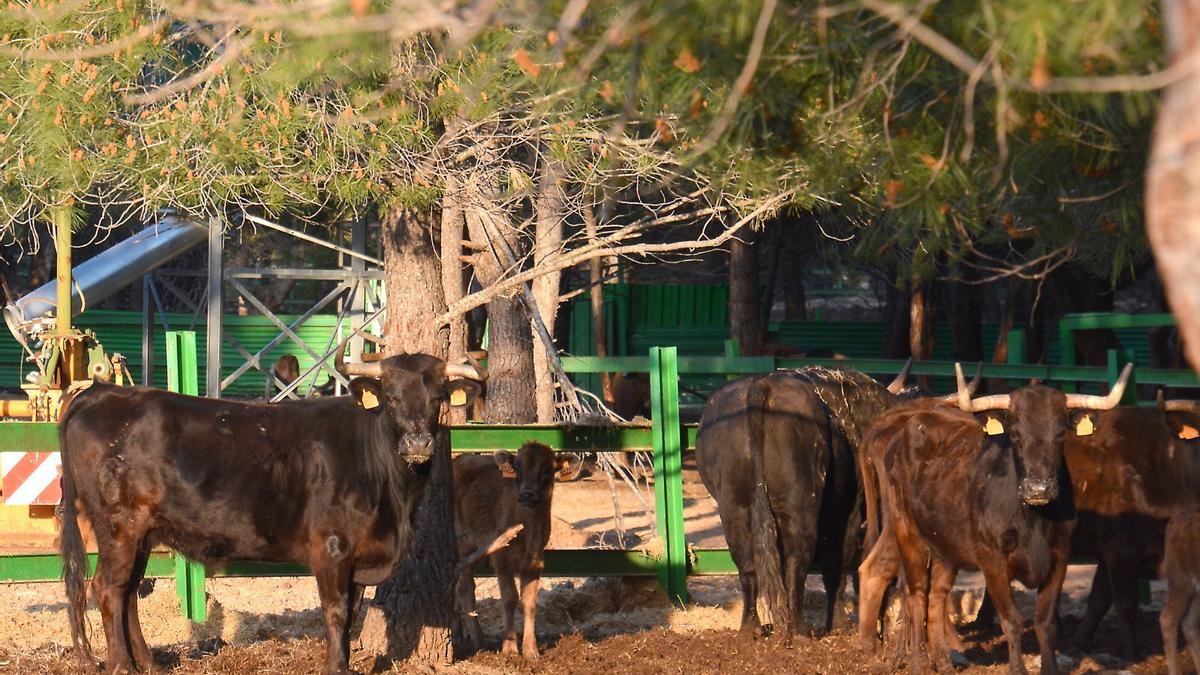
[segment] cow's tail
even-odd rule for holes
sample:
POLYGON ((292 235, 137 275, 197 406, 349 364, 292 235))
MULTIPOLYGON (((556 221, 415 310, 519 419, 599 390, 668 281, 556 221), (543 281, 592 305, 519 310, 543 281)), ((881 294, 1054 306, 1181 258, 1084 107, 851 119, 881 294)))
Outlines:
POLYGON ((871 551, 880 534, 881 529, 880 496, 880 489, 876 469, 871 459, 871 447, 876 441, 877 436, 869 433, 860 446, 859 464, 866 514, 866 530, 862 549, 865 555, 871 551))
POLYGON ((86 632, 86 580, 88 565, 85 547, 79 526, 76 502, 76 487, 66 441, 67 419, 60 424, 59 435, 60 449, 62 457, 62 503, 63 507, 62 530, 60 537, 60 552, 64 566, 64 579, 67 598, 67 609, 71 635, 77 658, 89 669, 94 667, 95 662, 86 632))
POLYGON ((754 487, 750 517, 758 610, 765 610, 769 615, 763 622, 771 624, 774 631, 790 637, 792 616, 791 595, 786 585, 781 557, 777 524, 765 482, 764 454, 765 450, 765 418, 769 401, 769 387, 768 376, 753 379, 748 394, 749 449, 754 487))

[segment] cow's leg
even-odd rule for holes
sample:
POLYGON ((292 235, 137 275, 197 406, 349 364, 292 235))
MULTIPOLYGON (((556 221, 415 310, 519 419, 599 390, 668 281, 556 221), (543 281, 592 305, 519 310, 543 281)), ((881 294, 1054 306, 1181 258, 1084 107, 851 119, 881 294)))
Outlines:
MULTIPOLYGON (((1026 673, 1022 660, 1020 641, 1024 620, 1013 599, 1010 583, 1004 562, 991 561, 991 564, 979 566, 985 577, 986 589, 1001 620, 1001 625, 1008 645, 1009 673, 1026 673)), ((1057 668, 1052 658, 1050 664, 1043 664, 1043 667, 1057 668)), ((1041 606, 1039 595, 1039 615, 1041 606)))
POLYGON ((858 635, 863 645, 873 650, 877 645, 880 632, 881 606, 888 588, 899 572, 900 566, 899 552, 889 523, 885 520, 881 534, 872 548, 859 567, 859 576, 860 582, 858 614, 858 635))
POLYGON ((740 568, 738 573, 743 599, 743 608, 739 634, 760 637, 762 629, 757 610, 757 597, 756 578, 753 571, 746 572, 740 568))
POLYGON ((948 634, 955 632, 948 613, 948 598, 957 573, 957 569, 935 558, 932 567, 932 578, 928 600, 927 630, 929 638, 931 655, 936 669, 943 672, 953 672, 954 668, 949 657, 948 634))
POLYGON ((1136 626, 1138 607, 1138 574, 1140 566, 1142 551, 1135 547, 1128 550, 1114 550, 1108 558, 1106 565, 1113 607, 1117 616, 1121 643, 1122 657, 1131 660, 1136 658, 1137 650, 1136 626))
POLYGON ((1165 654, 1170 675, 1176 675, 1180 672, 1178 664, 1178 637, 1180 622, 1185 613, 1191 613, 1195 592, 1191 583, 1180 571, 1173 569, 1169 560, 1166 567, 1168 586, 1168 597, 1160 615, 1160 625, 1165 654))
POLYGON ((1041 673, 1051 675, 1058 672, 1057 657, 1058 605, 1062 586, 1066 576, 1068 561, 1068 552, 1065 547, 1062 551, 1055 553, 1055 565, 1048 581, 1038 590, 1035 619, 1035 631, 1038 638, 1041 657, 1041 673))
POLYGON ((1192 657, 1194 665, 1200 673, 1200 604, 1197 600, 1193 586, 1192 598, 1187 612, 1183 620, 1183 632, 1192 657))
POLYGON ((347 655, 349 659, 349 654, 353 627, 361 609, 362 601, 365 591, 365 585, 352 583, 349 594, 349 610, 347 619, 345 623, 345 629, 343 638, 347 655))
POLYGON ((325 665, 323 671, 327 675, 349 673, 349 642, 344 638, 349 632, 349 624, 351 620, 350 607, 353 598, 352 587, 352 567, 346 556, 336 561, 323 560, 314 565, 313 571, 316 580, 327 632, 327 644, 325 665))
POLYGON ((498 584, 501 596, 504 618, 502 654, 519 654, 515 624, 515 611, 518 603, 519 597, 514 577, 511 573, 496 570, 498 584))
MULTIPOLYGON (((92 581, 92 592, 101 612, 107 645, 106 668, 109 673, 128 672, 134 668, 130 652, 130 628, 126 612, 128 592, 136 593, 137 583, 130 583, 138 560, 142 536, 132 534, 136 527, 131 527, 123 531, 112 532, 101 546, 99 554, 104 563, 98 570, 92 581)), ((114 520, 118 517, 122 517, 127 521, 133 519, 127 516, 114 516, 114 520)), ((139 580, 144 571, 144 567, 137 573, 139 580)))
POLYGON ((483 641, 482 632, 478 621, 476 608, 475 585, 473 570, 467 569, 462 572, 456 584, 456 594, 459 613, 462 618, 463 626, 468 642, 468 647, 473 650, 477 650, 481 648, 483 641))
POLYGON ((128 638, 135 664, 139 668, 148 670, 153 668, 153 659, 142 632, 138 612, 138 591, 145 573, 150 551, 149 543, 145 538, 139 548, 125 593, 126 597, 126 620, 128 628, 128 638))
POLYGON ((535 631, 536 625, 537 601, 540 583, 540 575, 536 573, 521 573, 521 603, 523 607, 523 616, 524 622, 523 629, 522 652, 526 658, 535 658, 539 656, 535 631))
POLYGON ((1112 605, 1113 599, 1113 590, 1106 564, 1102 555, 1097 563, 1091 588, 1087 598, 1085 614, 1072 639, 1072 649, 1081 653, 1085 653, 1101 621, 1112 605))
POLYGON ((926 631, 929 583, 929 568, 928 551, 918 538, 915 528, 898 520, 895 539, 898 548, 905 581, 904 585, 906 593, 904 606, 906 614, 903 626, 901 642, 902 646, 898 653, 909 652, 909 669, 913 672, 925 672, 928 635, 926 631))

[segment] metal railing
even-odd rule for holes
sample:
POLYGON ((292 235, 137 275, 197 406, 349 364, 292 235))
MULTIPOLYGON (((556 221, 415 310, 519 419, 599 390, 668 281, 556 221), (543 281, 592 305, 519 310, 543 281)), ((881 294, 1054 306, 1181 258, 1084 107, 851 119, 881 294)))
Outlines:
MULTIPOLYGON (((569 373, 648 372, 651 388, 651 427, 591 427, 540 425, 462 425, 450 429, 452 453, 513 449, 528 441, 539 441, 558 451, 652 451, 653 459, 657 544, 644 550, 578 549, 546 551, 546 576, 657 576, 673 602, 687 602, 687 576, 733 574, 737 571, 727 549, 698 549, 689 547, 685 537, 682 489, 682 452, 695 447, 696 427, 679 423, 679 376, 683 374, 740 375, 813 365, 857 369, 877 376, 899 373, 905 361, 884 359, 794 359, 767 357, 679 357, 675 347, 656 347, 645 357, 566 357, 561 362, 569 373)), ((307 573, 301 565, 240 563, 213 570, 165 553, 153 553, 147 571, 147 577, 175 577, 185 615, 200 622, 204 615, 204 581, 205 577, 288 576, 307 573)), ((1035 378, 1050 382, 1112 384, 1125 360, 1114 350, 1106 367, 1009 363, 983 365, 984 377, 1025 381, 1035 378)), ((0 452, 57 451, 57 425, 47 423, 0 423, 0 452)), ((49 581, 61 578, 61 564, 56 554, 0 556, 0 581, 49 581)), ((194 334, 190 343, 185 337, 168 337, 178 342, 170 360, 178 374, 171 382, 183 393, 196 391, 194 334)), ((1200 379, 1190 372, 1143 369, 1135 377, 1141 385, 1200 386, 1200 379)), ((914 362, 911 374, 953 378, 955 364, 948 362, 914 362)), ((1018 359, 1023 350, 1017 349, 1011 358, 1018 359)), ((1010 336, 1019 343, 1022 335, 1010 336)))

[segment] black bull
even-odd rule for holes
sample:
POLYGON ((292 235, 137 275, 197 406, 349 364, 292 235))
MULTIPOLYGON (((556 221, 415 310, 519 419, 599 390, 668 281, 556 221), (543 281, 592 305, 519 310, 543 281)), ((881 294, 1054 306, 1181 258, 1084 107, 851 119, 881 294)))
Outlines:
POLYGON ((477 392, 478 370, 423 355, 403 355, 368 365, 351 363, 344 373, 363 375, 350 383, 354 396, 265 405, 196 398, 147 388, 118 388, 97 383, 70 402, 60 426, 64 492, 64 530, 61 539, 72 636, 79 657, 89 666, 94 664, 83 621, 86 561, 76 515, 88 517, 96 534, 100 560, 91 586, 103 619, 110 672, 153 665, 138 622, 136 592, 152 547, 163 543, 196 560, 219 567, 232 561, 296 562, 308 565, 316 578, 327 631, 326 673, 348 670, 348 631, 365 586, 385 580, 408 550, 413 509, 420 496, 434 443, 447 442, 438 419, 451 390, 477 392))
POLYGON ((762 625, 755 602, 761 597, 771 613, 769 622, 774 630, 788 635, 802 623, 802 598, 805 573, 814 560, 820 564, 827 593, 826 629, 831 627, 837 598, 841 591, 844 565, 858 544, 860 491, 855 454, 862 434, 877 415, 903 398, 899 395, 907 370, 887 388, 861 372, 808 368, 740 379, 724 386, 711 396, 705 408, 698 432, 696 454, 700 477, 715 500, 732 557, 738 568, 743 598, 742 631, 758 631, 762 625))

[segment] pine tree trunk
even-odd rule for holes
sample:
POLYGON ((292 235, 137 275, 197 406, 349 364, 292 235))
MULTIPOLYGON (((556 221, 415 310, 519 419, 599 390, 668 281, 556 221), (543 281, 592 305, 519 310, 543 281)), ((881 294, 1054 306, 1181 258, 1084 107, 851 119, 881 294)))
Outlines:
MULTIPOLYGON (((537 420, 533 360, 533 342, 529 316, 518 298, 501 296, 487 303, 488 329, 488 379, 484 410, 484 420, 493 423, 532 423, 537 420)), ((520 254, 520 242, 516 232, 506 224, 491 223, 487 214, 471 209, 466 216, 468 231, 473 242, 483 248, 474 257, 474 266, 478 280, 485 288, 502 277, 501 261, 517 258, 520 254)), ((485 195, 473 195, 470 199, 486 199, 485 195)))
MULTIPOLYGON (((603 300, 603 258, 597 257, 591 259, 588 263, 589 293, 590 310, 595 346, 595 356, 602 358, 608 356, 607 333, 604 319, 603 300)), ((594 211, 590 205, 585 205, 583 216, 587 240, 589 244, 595 241, 598 235, 598 225, 594 211)), ((616 399, 612 384, 612 375, 607 372, 600 373, 602 397, 607 405, 611 406, 616 399)))
MULTIPOLYGON (((910 310, 910 352, 913 358, 918 361, 931 359, 933 348, 933 337, 932 333, 934 310, 930 297, 931 293, 930 285, 921 281, 920 277, 914 276, 911 281, 912 292, 910 310)), ((918 380, 919 385, 926 389, 930 388, 929 377, 921 376, 918 380)))
MULTIPOLYGON (((1200 123, 1195 112, 1200 108, 1200 73, 1193 69, 1164 89, 1154 130, 1150 157, 1146 176, 1145 205, 1147 233, 1166 289, 1169 302, 1178 320, 1186 357, 1194 369, 1200 368, 1200 280, 1196 277, 1200 263, 1200 174, 1194 168, 1200 164, 1200 123)), ((1163 0, 1163 24, 1167 29, 1167 47, 1172 65, 1200 57, 1200 0, 1163 0)))
POLYGON ((733 238, 730 243, 729 273, 730 303, 729 309, 730 335, 739 345, 742 355, 748 356, 760 354, 764 341, 759 305, 757 248, 754 241, 754 234, 746 231, 741 238, 733 238))
MULTIPOLYGON (((534 250, 534 265, 558 251, 562 245, 565 201, 562 183, 563 166, 555 160, 548 160, 543 163, 536 206, 536 224, 534 250)), ((537 414, 537 421, 542 424, 555 422, 555 382, 550 365, 550 355, 545 344, 533 334, 533 358, 537 414)), ((561 272, 555 271, 535 278, 530 286, 540 317, 549 330, 554 326, 559 304, 561 272)))
MULTIPOLYGON (((453 524, 453 486, 448 432, 438 437, 428 479, 414 518, 414 535, 411 553, 392 577, 378 586, 361 631, 361 645, 366 651, 397 660, 407 659, 426 668, 452 663, 458 618, 454 608, 457 547, 453 524)), ((389 299, 386 332, 390 353, 425 353, 447 358, 448 331, 434 325, 432 319, 446 310, 441 272, 432 241, 435 212, 400 207, 387 212, 383 221, 384 271, 389 299)))

